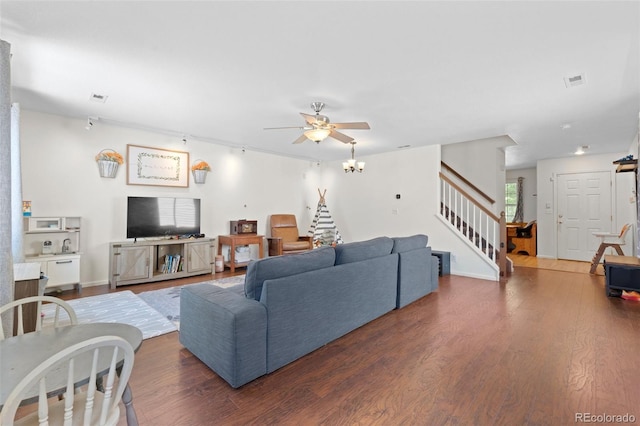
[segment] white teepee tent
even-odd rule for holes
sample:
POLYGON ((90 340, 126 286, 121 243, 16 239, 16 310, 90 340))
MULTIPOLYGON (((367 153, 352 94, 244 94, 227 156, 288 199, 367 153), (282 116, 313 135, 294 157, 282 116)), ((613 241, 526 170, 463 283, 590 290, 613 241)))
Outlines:
POLYGON ((311 225, 308 235, 313 236, 313 244, 317 247, 327 245, 342 244, 343 241, 337 228, 326 205, 325 200, 326 188, 322 194, 318 188, 320 199, 318 203, 317 210, 311 225))

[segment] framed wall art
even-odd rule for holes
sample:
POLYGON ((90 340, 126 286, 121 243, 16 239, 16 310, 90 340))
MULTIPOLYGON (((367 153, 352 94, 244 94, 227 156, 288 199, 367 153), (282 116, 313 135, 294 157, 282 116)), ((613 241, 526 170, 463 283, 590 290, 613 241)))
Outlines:
POLYGON ((149 185, 156 186, 189 187, 189 153, 185 152, 148 147, 133 145, 127 145, 127 185, 149 185))

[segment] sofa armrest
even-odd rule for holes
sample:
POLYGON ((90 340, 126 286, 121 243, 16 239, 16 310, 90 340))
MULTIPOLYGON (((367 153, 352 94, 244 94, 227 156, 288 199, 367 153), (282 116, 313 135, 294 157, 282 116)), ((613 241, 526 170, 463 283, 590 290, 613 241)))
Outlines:
POLYGON ((431 247, 424 247, 422 248, 399 253, 398 282, 397 300, 396 307, 401 308, 415 301, 437 289, 437 267, 432 258, 432 252, 431 247), (433 281, 435 276, 435 284, 433 281))
POLYGON ((311 236, 299 236, 299 241, 306 241, 309 245, 309 249, 313 249, 313 237, 311 236))
POLYGON ((233 387, 236 388, 266 373, 267 308, 256 300, 248 299, 234 292, 209 284, 186 285, 181 291, 180 308, 180 343, 233 387))
POLYGON ((269 256, 279 256, 283 254, 283 239, 279 237, 269 237, 267 238, 268 244, 268 252, 269 256))

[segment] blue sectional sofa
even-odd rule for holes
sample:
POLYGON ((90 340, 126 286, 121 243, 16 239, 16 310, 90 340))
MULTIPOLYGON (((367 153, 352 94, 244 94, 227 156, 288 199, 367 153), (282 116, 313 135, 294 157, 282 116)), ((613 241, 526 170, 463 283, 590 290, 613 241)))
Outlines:
POLYGON ((222 288, 204 283, 185 286, 181 291, 181 306, 180 343, 235 388, 277 369, 375 319, 396 308, 400 308, 437 289, 438 281, 438 260, 431 252, 426 234, 408 237, 393 238, 381 237, 370 240, 325 247, 298 254, 266 258, 254 261, 248 265, 243 291, 222 288))

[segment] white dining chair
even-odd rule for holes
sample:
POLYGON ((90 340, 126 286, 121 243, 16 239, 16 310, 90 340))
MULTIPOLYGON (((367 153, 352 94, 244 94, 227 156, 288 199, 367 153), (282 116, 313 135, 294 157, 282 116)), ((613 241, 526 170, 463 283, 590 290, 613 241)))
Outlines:
POLYGON ((5 335, 2 324, 2 314, 7 311, 17 308, 17 313, 14 319, 16 323, 15 331, 15 335, 23 335, 25 328, 35 331, 41 331, 43 322, 42 309, 42 303, 52 303, 56 305, 53 322, 53 326, 70 325, 77 324, 77 318, 74 310, 66 301, 52 296, 33 296, 16 300, 6 304, 0 307, 0 340, 5 340, 5 335), (25 306, 36 302, 35 319, 35 324, 31 324, 24 326, 28 316, 25 316, 25 306), (66 315, 60 315, 62 310, 66 311, 66 315))
POLYGON ((92 338, 63 349, 43 362, 19 382, 9 395, 0 413, 0 425, 36 425, 45 426, 50 424, 98 426, 117 425, 120 415, 119 404, 132 371, 134 360, 134 349, 125 339, 115 336, 103 336, 92 338), (16 420, 16 414, 21 403, 25 398, 29 398, 34 389, 38 389, 38 409, 16 420), (61 390, 66 394, 64 399, 47 398, 47 393, 54 390, 61 390), (104 392, 99 392, 96 388, 96 379, 104 375, 104 392), (75 385, 80 382, 87 383, 78 392, 75 385), (108 365, 108 369, 100 371, 100 365, 108 365))

